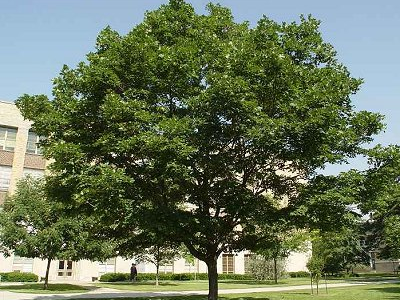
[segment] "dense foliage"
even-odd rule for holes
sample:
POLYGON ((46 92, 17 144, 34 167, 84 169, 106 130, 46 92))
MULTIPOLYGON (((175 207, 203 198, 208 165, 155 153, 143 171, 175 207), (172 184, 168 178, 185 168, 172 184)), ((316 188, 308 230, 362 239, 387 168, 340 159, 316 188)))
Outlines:
POLYGON ((44 178, 35 178, 27 176, 19 181, 15 193, 7 198, 0 212, 0 249, 6 257, 13 253, 18 256, 32 258, 39 258, 47 261, 45 280, 44 287, 47 288, 50 265, 52 260, 57 259, 77 259, 89 256, 89 252, 96 252, 99 256, 106 251, 107 247, 103 247, 103 243, 96 241, 90 243, 87 230, 91 223, 89 218, 78 218, 64 213, 63 205, 54 198, 50 197, 46 191, 44 178))
POLYGON ((276 280, 288 276, 285 270, 286 265, 285 260, 281 259, 275 260, 277 261, 271 259, 269 260, 262 256, 255 256, 250 259, 249 264, 248 271, 255 279, 260 280, 272 280, 272 279, 276 280))
POLYGON ((4 273, 0 273, 0 281, 3 282, 38 282, 38 277, 36 274, 24 272, 8 272, 4 273))
POLYGON ((117 242, 119 254, 129 256, 135 252, 135 242, 143 232, 156 231, 169 240, 184 243, 193 255, 207 264, 209 277, 209 300, 218 298, 217 259, 222 252, 249 249, 269 237, 276 224, 291 226, 317 226, 342 220, 348 205, 336 197, 311 197, 314 185, 323 194, 321 179, 315 180, 316 171, 329 163, 339 163, 361 152, 362 148, 382 127, 380 115, 364 111, 355 112, 349 97, 359 89, 362 80, 352 78, 345 66, 340 63, 332 46, 324 42, 318 29, 320 23, 311 17, 302 17, 299 23, 277 23, 263 16, 253 29, 246 23, 236 23, 229 9, 210 3, 207 15, 197 15, 192 6, 181 0, 171 0, 168 4, 146 14, 145 19, 124 36, 109 28, 104 29, 97 38, 96 48, 74 69, 65 66, 54 82, 54 99, 50 100, 45 96, 23 96, 16 102, 24 116, 33 121, 34 132, 47 137, 42 143, 45 155, 53 161, 51 168, 53 179, 50 185, 56 194, 61 195, 69 210, 98 216, 100 226, 96 235, 117 242), (305 198, 302 193, 307 181, 308 190, 305 198))
POLYGON ((366 152, 369 158, 369 169, 361 173, 365 177, 362 183, 363 187, 359 193, 361 203, 360 208, 365 215, 370 215, 365 227, 366 245, 369 250, 377 252, 380 258, 392 258, 396 259, 400 258, 400 146, 389 146, 385 148, 380 145, 366 152))
POLYGON ((362 237, 359 231, 350 228, 346 228, 336 232, 325 232, 319 233, 317 237, 314 237, 312 251, 312 263, 316 264, 320 261, 322 269, 321 268, 321 273, 327 273, 332 275, 344 272, 349 273, 353 267, 359 264, 369 265, 370 259, 369 253, 362 247, 361 242, 362 237))
MULTIPOLYGON (((193 273, 161 273, 158 275, 160 281, 167 280, 175 280, 179 281, 196 280, 208 280, 208 273, 197 273, 196 275, 193 273)), ((99 281, 104 282, 108 282, 129 281, 130 277, 130 273, 106 273, 100 277, 99 281)), ((219 274, 218 277, 221 280, 254 280, 254 276, 250 274, 219 274)), ((155 281, 157 277, 157 273, 139 273, 137 277, 137 281, 155 281)))

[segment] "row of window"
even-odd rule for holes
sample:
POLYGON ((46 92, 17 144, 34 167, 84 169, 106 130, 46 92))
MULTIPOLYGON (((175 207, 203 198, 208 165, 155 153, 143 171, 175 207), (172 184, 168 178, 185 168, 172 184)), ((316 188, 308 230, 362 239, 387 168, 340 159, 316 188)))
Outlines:
MULTIPOLYGON (((20 272, 33 272, 33 259, 31 258, 22 257, 15 255, 13 265, 13 271, 20 272)), ((71 277, 73 274, 73 260, 58 260, 57 277, 71 277)), ((103 263, 99 263, 99 273, 102 274, 106 273, 115 272, 115 258, 103 263)))
MULTIPOLYGON (((16 142, 17 129, 13 128, 5 127, 0 127, 0 150, 13 151, 14 151, 16 142)), ((30 130, 28 134, 28 139, 26 147, 26 152, 30 154, 41 154, 41 150, 38 146, 39 140, 40 142, 40 137, 30 130)))
MULTIPOLYGON (((32 272, 33 266, 33 259, 24 257, 14 256, 13 270, 23 272, 32 272)), ((72 276, 73 268, 73 261, 69 260, 59 260, 58 263, 58 268, 57 272, 58 276, 63 277, 68 277, 72 276)), ((234 260, 235 256, 232 254, 223 254, 222 259, 222 272, 227 273, 234 274, 234 260)), ((116 262, 115 257, 104 262, 99 262, 99 274, 110 273, 115 272, 115 266, 116 262)), ((161 273, 168 273, 173 272, 173 263, 169 264, 165 264, 164 266, 165 270, 160 270, 161 273)), ((248 266, 251 254, 245 254, 244 261, 245 273, 248 273, 248 266)))
MULTIPOLYGON (((10 166, 6 166, 0 165, 0 191, 5 190, 7 191, 9 187, 11 178, 12 171, 12 167, 10 166)), ((32 169, 28 168, 24 168, 23 171, 23 177, 29 175, 33 177, 40 177, 44 176, 44 170, 32 169)))
MULTIPOLYGON (((234 269, 235 263, 235 255, 233 254, 223 254, 222 257, 222 273, 228 274, 232 274, 235 273, 235 267, 234 269)), ((249 264, 252 254, 244 254, 244 273, 249 273, 249 264)))

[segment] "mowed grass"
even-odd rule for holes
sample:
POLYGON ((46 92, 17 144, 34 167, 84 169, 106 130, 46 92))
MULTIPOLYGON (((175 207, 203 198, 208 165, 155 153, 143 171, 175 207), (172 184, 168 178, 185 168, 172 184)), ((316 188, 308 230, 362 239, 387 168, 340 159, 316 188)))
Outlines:
MULTIPOLYGON (((241 294, 219 295, 219 300, 256 300, 260 299, 267 300, 336 300, 391 300, 400 299, 400 284, 370 284, 363 286, 359 286, 339 288, 329 288, 327 294, 324 289, 320 291, 319 295, 314 294, 310 294, 310 291, 303 290, 284 292, 254 293, 241 294)), ((148 299, 157 300, 207 300, 206 294, 201 296, 182 296, 174 297, 162 296, 139 298, 115 298, 111 297, 105 299, 112 300, 150 300, 148 299)), ((80 300, 79 298, 70 300, 80 300)), ((91 299, 94 300, 101 300, 99 299, 91 299)))
MULTIPOLYGON (((95 286, 100 287, 122 290, 141 291, 185 291, 208 290, 208 280, 198 280, 196 281, 160 281, 158 286, 156 286, 154 281, 125 282, 107 283, 96 283, 95 286)), ((220 280, 218 283, 219 289, 231 289, 254 288, 272 286, 278 286, 299 285, 308 284, 310 279, 304 278, 290 278, 288 279, 282 279, 276 284, 272 281, 234 280, 220 280)), ((333 282, 341 282, 336 280, 333 282)))
MULTIPOLYGON (((208 280, 198 280, 196 281, 160 281, 158 286, 156 286, 154 281, 140 281, 132 283, 128 282, 102 283, 95 283, 94 285, 98 287, 108 288, 120 290, 133 291, 185 291, 208 290, 208 280)), ((308 285, 310 282, 310 278, 290 278, 286 279, 280 279, 276 285, 273 281, 236 280, 219 280, 219 289, 235 289, 254 288, 276 286, 308 285)), ((397 277, 386 277, 382 276, 380 277, 356 277, 348 279, 340 278, 328 278, 326 283, 336 283, 352 281, 379 281, 393 279, 397 279, 397 277)), ((321 286, 325 284, 325 281, 323 278, 320 282, 321 286)))
POLYGON ((86 287, 78 285, 68 284, 49 284, 47 291, 42 288, 44 287, 43 283, 26 283, 24 284, 16 284, 4 285, 0 286, 0 290, 5 290, 13 292, 25 293, 40 294, 51 294, 74 293, 80 293, 89 291, 90 289, 86 287))

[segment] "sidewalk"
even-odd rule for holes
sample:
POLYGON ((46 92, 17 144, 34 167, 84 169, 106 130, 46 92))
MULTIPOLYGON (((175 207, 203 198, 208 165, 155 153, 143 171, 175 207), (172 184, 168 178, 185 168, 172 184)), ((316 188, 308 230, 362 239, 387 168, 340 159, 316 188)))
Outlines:
MULTIPOLYGON (((99 288, 85 293, 63 294, 32 294, 16 293, 0 290, 0 300, 56 300, 79 299, 109 298, 144 297, 182 296, 183 295, 208 295, 208 290, 194 291, 167 292, 169 291, 151 292, 123 291, 106 288, 99 288)), ((296 286, 283 286, 246 289, 219 289, 219 295, 226 294, 254 293, 261 292, 272 292, 298 290, 309 290, 311 285, 300 285, 296 286)), ((400 280, 387 280, 389 281, 369 282, 361 282, 339 283, 328 284, 328 288, 342 287, 357 286, 371 284, 375 284, 396 283, 400 280)), ((325 285, 321 284, 319 289, 324 289, 325 285)))

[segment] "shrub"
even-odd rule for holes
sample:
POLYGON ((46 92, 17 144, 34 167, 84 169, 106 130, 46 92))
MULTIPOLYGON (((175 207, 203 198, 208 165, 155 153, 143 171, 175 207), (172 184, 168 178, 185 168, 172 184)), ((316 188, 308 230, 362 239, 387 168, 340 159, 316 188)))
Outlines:
MULTIPOLYGON (((252 257, 249 262, 249 271, 253 276, 254 279, 259 280, 272 280, 274 277, 274 264, 272 260, 267 260, 261 256, 255 256, 254 258, 252 257)), ((285 262, 282 260, 278 260, 277 263, 277 278, 284 278, 286 274, 285 269, 285 262)))
MULTIPOLYGON (((181 281, 194 280, 195 278, 196 277, 197 280, 205 280, 209 279, 207 273, 197 273, 196 276, 195 275, 194 273, 160 273, 159 276, 159 280, 174 280, 181 281)), ((154 273, 139 273, 137 277, 137 280, 143 281, 150 280, 155 280, 156 278, 156 274, 154 273)))
POLYGON ((306 278, 310 276, 310 273, 306 271, 298 271, 294 272, 288 272, 289 276, 292 278, 306 278))
POLYGON ((99 280, 99 281, 104 282, 113 282, 124 281, 128 281, 130 278, 130 274, 128 273, 107 273, 102 275, 101 276, 99 280))
POLYGON ((3 282, 36 282, 38 281, 38 277, 37 275, 32 273, 16 272, 9 272, 5 273, 0 273, 2 283, 3 282))
POLYGON ((199 280, 208 280, 208 274, 206 273, 197 273, 196 275, 196 279, 199 280))
POLYGON ((218 279, 221 280, 253 280, 254 278, 253 274, 218 274, 218 279))
MULTIPOLYGON (((195 273, 159 273, 159 280, 163 281, 186 281, 195 279, 195 273)), ((129 273, 106 273, 100 277, 99 281, 104 282, 116 282, 127 281, 131 278, 129 273)), ((248 274, 219 274, 218 277, 221 280, 253 280, 255 276, 248 274)), ((136 276, 138 281, 155 281, 156 277, 156 273, 140 273, 136 276)), ((208 280, 208 273, 196 273, 196 280, 208 280)))

